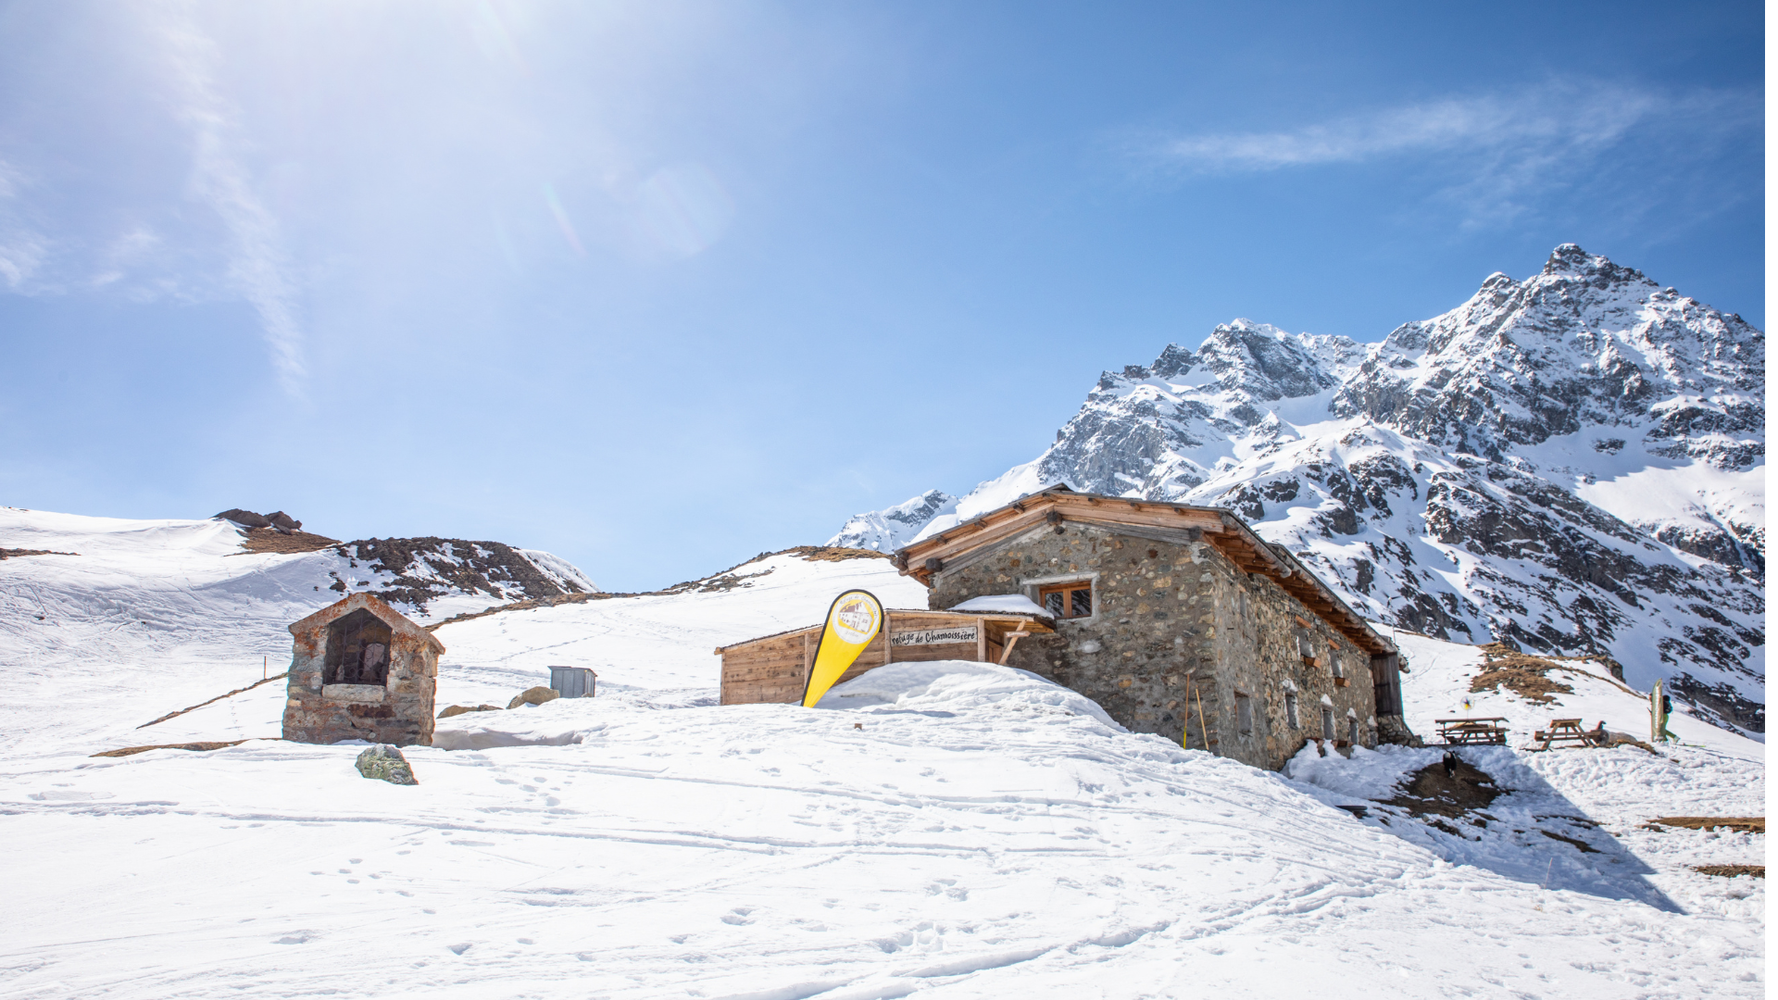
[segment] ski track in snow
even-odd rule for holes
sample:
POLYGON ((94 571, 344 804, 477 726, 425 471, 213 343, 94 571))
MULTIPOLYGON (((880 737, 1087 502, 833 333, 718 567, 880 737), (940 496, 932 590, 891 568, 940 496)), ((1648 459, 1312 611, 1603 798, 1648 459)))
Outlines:
MULTIPOLYGON (((439 704, 502 704, 557 663, 598 669, 600 696, 443 720, 436 746, 406 750, 421 784, 404 788, 357 777, 358 744, 323 747, 259 740, 205 754, 163 749, 120 759, 85 756, 113 745, 276 736, 284 688, 277 682, 140 731, 139 723, 257 679, 260 650, 288 659, 287 624, 325 601, 293 592, 274 600, 285 557, 227 557, 207 549, 200 522, 173 522, 171 550, 114 560, 126 578, 107 596, 50 556, 0 561, 3 593, 0 817, 10 930, 0 948, 0 994, 9 997, 333 996, 781 998, 1319 996, 1642 997, 1763 995, 1763 880, 1702 877, 1689 864, 1759 862, 1764 836, 1640 828, 1653 815, 1763 813, 1763 746, 1690 719, 1674 720, 1685 745, 1660 751, 1470 751, 1513 790, 1488 810, 1506 822, 1452 836, 1418 823, 1359 819, 1339 806, 1384 796, 1398 775, 1438 758, 1434 750, 1298 758, 1289 779, 1118 728, 1085 698, 1020 671, 978 664, 894 664, 833 690, 819 708, 715 705, 716 645, 817 621, 840 589, 863 585, 893 607, 924 606, 924 592, 880 559, 814 563, 783 555, 745 566, 734 590, 595 600, 444 625, 439 704), (1595 853, 1509 826, 1522 817, 1596 846, 1595 853), (1538 819, 1555 811, 1599 826, 1538 819)), ((1404 634, 1409 723, 1430 736, 1429 720, 1461 710, 1476 650, 1404 634)), ((1595 674, 1552 709, 1500 693, 1472 694, 1472 714, 1509 716, 1516 742, 1555 711, 1639 735, 1638 697, 1595 674)))

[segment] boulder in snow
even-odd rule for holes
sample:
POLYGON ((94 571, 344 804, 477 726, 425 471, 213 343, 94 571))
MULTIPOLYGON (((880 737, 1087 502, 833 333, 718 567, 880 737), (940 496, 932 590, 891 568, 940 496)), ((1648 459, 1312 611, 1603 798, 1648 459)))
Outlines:
POLYGON ((356 766, 361 775, 367 778, 383 780, 397 785, 418 785, 409 764, 399 749, 393 745, 383 744, 367 748, 357 757, 356 766))
POLYGON ((437 718, 441 720, 464 714, 476 712, 497 711, 499 706, 483 704, 478 706, 470 707, 459 705, 452 705, 440 712, 437 718))
POLYGON ((508 709, 514 709, 526 704, 539 705, 560 697, 559 693, 551 688, 544 686, 535 686, 514 697, 508 705, 508 709))

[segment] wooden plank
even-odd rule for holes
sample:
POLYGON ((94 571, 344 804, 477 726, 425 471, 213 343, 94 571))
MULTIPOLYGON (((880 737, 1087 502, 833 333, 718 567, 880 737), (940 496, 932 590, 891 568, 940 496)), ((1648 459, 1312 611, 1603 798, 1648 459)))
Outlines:
POLYGON ((794 666, 800 664, 801 658, 793 655, 783 654, 784 655, 747 657, 735 656, 728 656, 724 658, 724 669, 744 669, 762 666, 774 666, 779 665, 794 666))
POLYGON ((958 551, 990 544, 1012 536, 1043 523, 1045 510, 1031 509, 1024 512, 1011 512, 1011 516, 1000 521, 997 525, 955 537, 956 528, 906 549, 910 565, 923 569, 924 560, 935 556, 944 559, 958 551))
POLYGON ((800 665, 792 663, 779 666, 730 671, 724 674, 724 683, 751 683, 764 680, 801 681, 800 665))
POLYGON ((748 687, 734 692, 727 704, 794 704, 800 700, 802 689, 800 685, 782 686, 761 686, 748 687))
POLYGON ((757 658, 761 656, 788 656, 794 659, 801 657, 801 643, 795 644, 754 645, 730 647, 723 653, 724 657, 748 657, 757 658))
POLYGON ((977 631, 976 658, 977 662, 988 662, 988 641, 987 624, 985 618, 976 618, 977 631))
POLYGON ((800 642, 767 644, 759 643, 740 644, 723 648, 722 655, 730 656, 788 655, 794 658, 800 656, 801 648, 800 642))
POLYGON ((800 661, 793 658, 781 658, 773 660, 764 660, 747 663, 732 663, 725 665, 724 675, 744 676, 763 670, 785 670, 799 673, 801 666, 800 661))

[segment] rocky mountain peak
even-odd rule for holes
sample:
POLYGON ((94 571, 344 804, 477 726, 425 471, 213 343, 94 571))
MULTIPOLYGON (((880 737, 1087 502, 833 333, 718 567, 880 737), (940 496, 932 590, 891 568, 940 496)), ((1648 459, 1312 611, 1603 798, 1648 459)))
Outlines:
POLYGON ((1575 243, 1564 243, 1555 248, 1540 273, 1545 277, 1566 276, 1579 277, 1597 283, 1600 287, 1635 282, 1653 284, 1639 270, 1618 266, 1602 255, 1590 255, 1575 243))
POLYGON ((1324 371, 1315 356, 1302 341, 1276 327, 1246 319, 1237 319, 1231 323, 1217 325, 1195 355, 1198 364, 1213 374, 1219 384, 1229 390, 1244 393, 1250 401, 1267 401, 1313 395, 1336 384, 1331 373, 1324 371))
MULTIPOLYGON (((1562 244, 1539 273, 1520 280, 1495 272, 1469 300, 1443 315, 1401 325, 1375 345, 1286 331, 1244 318, 1216 326, 1195 352, 1171 343, 1152 364, 1106 373, 1045 454, 948 503, 940 519, 967 519, 1057 479, 1090 492, 1231 507, 1253 522, 1260 534, 1303 558, 1366 615, 1416 631, 1469 642, 1501 641, 1545 654, 1610 654, 1643 688, 1660 676, 1704 714, 1745 730, 1764 731, 1764 351, 1762 331, 1574 244, 1562 244)), ((895 520, 894 536, 911 539, 908 520, 895 520)), ((893 507, 916 519, 928 503, 893 507)))

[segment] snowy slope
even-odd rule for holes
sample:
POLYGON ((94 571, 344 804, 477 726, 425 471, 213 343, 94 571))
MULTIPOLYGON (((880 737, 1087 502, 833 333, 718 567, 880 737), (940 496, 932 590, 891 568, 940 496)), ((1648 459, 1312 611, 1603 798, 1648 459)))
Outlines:
MULTIPOLYGON (((360 746, 320 747, 259 740, 204 754, 165 749, 117 759, 84 756, 100 746, 273 734, 281 696, 259 689, 143 731, 130 728, 154 709, 108 689, 120 671, 171 679, 209 663, 207 645, 241 649, 275 615, 218 617, 210 632, 177 645, 150 631, 116 631, 110 657, 63 657, 54 696, 9 707, 0 759, 0 874, 8 884, 8 933, 0 948, 0 994, 24 997, 310 996, 899 997, 1440 996, 1493 994, 1589 998, 1763 995, 1763 880, 1698 876, 1689 864, 1758 862, 1764 836, 1633 832, 1643 820, 1675 812, 1758 813, 1764 746, 1686 719, 1675 725, 1703 748, 1504 755, 1523 809, 1592 817, 1595 854, 1543 836, 1479 841, 1358 818, 1340 805, 1377 796, 1417 757, 1330 758, 1292 780, 1121 730, 1081 696, 1018 670, 971 663, 896 664, 836 688, 820 706, 715 706, 716 644, 817 620, 840 589, 865 585, 891 606, 922 606, 924 596, 881 559, 819 559, 781 553, 664 594, 590 599, 443 624, 442 702, 500 702, 557 662, 600 669, 600 696, 444 719, 438 746, 407 750, 421 784, 406 788, 361 779, 351 766, 360 746)), ((1412 669, 1404 685, 1415 724, 1460 702, 1476 651, 1404 634, 1412 669)), ((1635 694, 1580 678, 1571 710, 1632 730, 1635 694)), ((7 680, 29 673, 35 647, 16 637, 0 653, 7 680)), ((1501 695, 1477 708, 1531 721, 1544 712, 1501 695)), ((2 564, 30 591, 50 564, 22 559, 2 564)))
POLYGON ((1197 351, 1169 345, 1153 363, 1105 373, 1053 447, 1037 459, 982 484, 921 527, 929 535, 1058 480, 1094 492, 1231 507, 1309 564, 1368 617, 1465 643, 1505 640, 1528 650, 1612 655, 1638 687, 1664 677, 1693 711, 1746 732, 1764 732, 1764 333, 1599 256, 1564 244, 1539 274, 1522 281, 1493 274, 1470 301, 1440 317, 1403 326, 1376 344, 1297 334, 1242 319, 1217 328, 1197 351))
MULTIPOLYGON (((44 739, 87 741, 125 729, 286 669, 291 650, 287 625, 334 601, 347 589, 390 594, 418 584, 435 596, 423 611, 408 604, 397 605, 423 623, 527 596, 526 590, 480 581, 491 590, 464 590, 431 567, 469 561, 436 549, 395 570, 379 568, 332 548, 300 553, 246 552, 240 528, 224 520, 139 520, 102 518, 0 507, 0 549, 50 553, 0 558, 0 663, 6 664, 6 683, 0 687, 0 748, 44 739), (75 717, 47 723, 44 708, 72 700, 89 708, 75 717)), ((547 553, 527 553, 541 575, 575 585, 586 578, 578 569, 547 553)), ((277 726, 242 734, 277 735, 277 726)), ((371 541, 385 546, 415 539, 371 541)), ((282 700, 269 686, 259 694, 282 700)), ((239 711, 232 701, 216 711, 239 711)))

